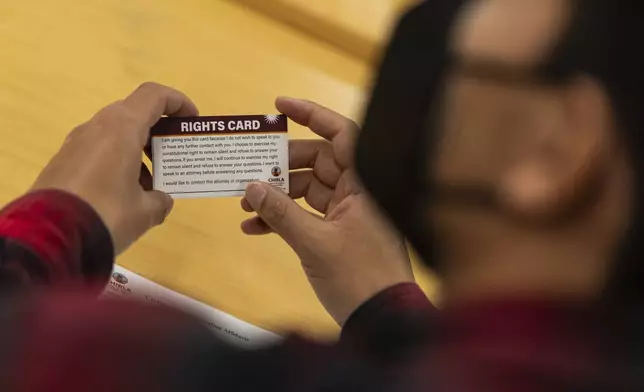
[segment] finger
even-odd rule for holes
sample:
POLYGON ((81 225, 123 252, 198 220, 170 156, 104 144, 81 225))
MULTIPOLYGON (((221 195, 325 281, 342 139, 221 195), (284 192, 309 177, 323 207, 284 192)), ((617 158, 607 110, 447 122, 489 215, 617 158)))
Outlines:
POLYGON ((267 225, 263 220, 263 219, 258 216, 251 218, 246 220, 241 223, 242 232, 248 235, 263 235, 273 233, 273 231, 270 226, 267 225))
POLYGON ((250 183, 246 189, 246 198, 249 203, 267 225, 270 227, 297 251, 300 248, 309 246, 311 242, 310 237, 315 235, 324 227, 324 223, 321 219, 310 214, 296 203, 286 194, 274 186, 264 183, 250 183))
POLYGON ((335 136, 344 131, 356 132, 358 128, 355 122, 327 108, 315 103, 309 101, 285 97, 279 97, 276 101, 276 108, 292 120, 299 124, 307 127, 320 136, 328 140, 332 140, 335 136))
POLYGON ((163 223, 172 210, 174 202, 170 195, 160 191, 149 191, 144 193, 143 200, 143 205, 144 213, 148 220, 150 228, 163 223))
POLYGON ((143 121, 146 131, 155 124, 163 115, 185 117, 194 116, 198 116, 198 110, 192 101, 184 94, 176 90, 169 87, 154 83, 150 82, 141 85, 129 96, 123 102, 124 107, 136 117, 143 121))
POLYGON ((141 163, 141 168, 140 173, 139 182, 143 189, 147 191, 151 191, 153 188, 153 181, 152 176, 149 170, 145 164, 146 163, 141 163))
POLYGON ((319 212, 326 213, 330 202, 335 193, 335 190, 320 182, 316 177, 313 171, 304 171, 292 172, 290 175, 290 194, 291 198, 296 199, 304 197, 307 203, 313 208, 319 212))
POLYGON ((248 213, 254 212, 254 210, 253 208, 245 197, 243 198, 242 198, 240 203, 241 207, 245 212, 250 212, 248 213))
POLYGON ((354 167, 354 159, 355 147, 358 135, 358 132, 345 132, 339 135, 332 141, 332 149, 334 152, 334 159, 338 166, 345 169, 354 167))
POLYGON ((330 142, 323 140, 294 140, 289 143, 289 152, 290 158, 289 167, 294 170, 306 168, 313 168, 318 179, 324 184, 331 188, 335 187, 342 173, 342 169, 335 160, 333 148, 330 142))
POLYGON ((317 158, 321 153, 322 150, 330 151, 332 156, 332 146, 329 141, 318 139, 303 139, 299 140, 289 140, 289 165, 290 169, 298 169, 313 168, 317 158))
POLYGON ((338 185, 335 190, 336 194, 331 200, 328 207, 328 213, 332 213, 337 206, 339 204, 345 199, 351 195, 357 195, 361 194, 365 191, 356 176, 354 171, 347 171, 342 177, 338 183, 338 185))
MULTIPOLYGON (((335 190, 322 183, 317 179, 312 171, 299 171, 290 173, 290 191, 289 195, 293 199, 305 198, 306 202, 317 211, 321 213, 326 213, 329 205, 332 199, 335 194, 335 190)), ((241 208, 246 212, 256 212, 245 197, 240 200, 241 208)))

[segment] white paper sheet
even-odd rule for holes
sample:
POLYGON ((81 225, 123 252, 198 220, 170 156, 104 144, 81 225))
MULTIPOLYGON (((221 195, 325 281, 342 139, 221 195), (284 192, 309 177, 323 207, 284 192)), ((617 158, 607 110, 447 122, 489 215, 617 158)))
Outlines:
POLYGON ((220 338, 235 345, 246 348, 254 348, 277 343, 283 339, 278 335, 250 324, 193 299, 168 289, 119 266, 115 266, 109 283, 102 298, 127 298, 148 303, 159 304, 174 308, 191 315, 202 321, 220 338))

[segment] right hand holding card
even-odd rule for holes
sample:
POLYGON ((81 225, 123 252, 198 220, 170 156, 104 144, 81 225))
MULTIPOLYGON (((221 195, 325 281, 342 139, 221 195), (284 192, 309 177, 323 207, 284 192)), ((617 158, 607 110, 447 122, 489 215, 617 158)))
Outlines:
POLYGON ((354 140, 359 129, 354 122, 326 108, 311 102, 280 97, 276 103, 277 109, 294 121, 309 128, 326 140, 293 140, 290 146, 290 168, 297 171, 291 172, 291 188, 290 197, 279 190, 265 183, 249 184, 241 207, 248 212, 256 212, 257 216, 242 223, 242 229, 246 234, 257 235, 276 232, 294 249, 300 259, 304 270, 319 299, 334 319, 342 325, 359 306, 379 292, 396 284, 414 280, 409 257, 404 241, 380 214, 355 178, 353 167, 354 140), (323 218, 311 214, 292 200, 303 197, 314 210, 324 214, 323 218))

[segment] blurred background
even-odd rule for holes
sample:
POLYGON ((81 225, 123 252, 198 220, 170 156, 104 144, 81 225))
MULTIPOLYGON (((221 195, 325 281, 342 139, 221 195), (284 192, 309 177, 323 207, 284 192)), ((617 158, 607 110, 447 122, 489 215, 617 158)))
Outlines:
MULTIPOLYGON (((414 0, 224 0, 23 0, 0 2, 0 195, 2 205, 25 192, 72 128, 92 116, 101 107, 128 94, 141 82, 154 81, 183 90, 197 103, 203 115, 254 114, 274 113, 273 99, 280 94, 314 100, 359 122, 383 45, 396 18, 414 0)), ((317 337, 333 337, 339 329, 325 312, 311 290, 293 252, 275 236, 251 239, 240 234, 239 223, 247 216, 239 207, 239 199, 180 200, 165 225, 151 232, 117 260, 119 264, 158 283, 199 300, 249 322, 274 331, 294 330, 317 337)), ((430 274, 417 268, 417 279, 432 298, 437 288, 430 274)), ((313 137, 308 131, 291 125, 291 138, 313 137)))

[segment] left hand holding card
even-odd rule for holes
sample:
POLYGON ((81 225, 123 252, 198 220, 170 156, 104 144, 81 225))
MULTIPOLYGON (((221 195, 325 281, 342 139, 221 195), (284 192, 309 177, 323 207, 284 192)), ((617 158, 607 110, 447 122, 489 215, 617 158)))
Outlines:
POLYGON ((44 169, 34 184, 31 190, 57 189, 74 194, 90 204, 101 218, 111 234, 116 254, 120 253, 151 228, 163 222, 173 207, 173 199, 162 191, 147 191, 140 185, 141 167, 141 153, 149 139, 150 129, 163 115, 185 117, 198 116, 198 110, 189 98, 179 91, 153 83, 145 83, 124 100, 118 101, 102 109, 92 118, 72 131, 59 151, 44 169))

